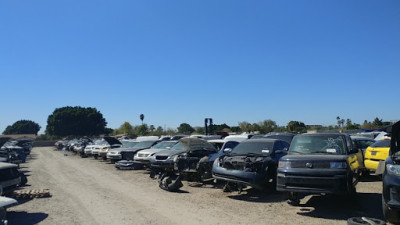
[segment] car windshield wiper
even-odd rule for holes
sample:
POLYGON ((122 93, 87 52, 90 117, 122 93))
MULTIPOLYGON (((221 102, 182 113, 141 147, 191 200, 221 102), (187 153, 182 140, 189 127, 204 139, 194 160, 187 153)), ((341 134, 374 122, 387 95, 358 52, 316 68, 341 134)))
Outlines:
POLYGON ((332 152, 322 151, 316 151, 314 152, 309 153, 312 154, 338 154, 336 152, 332 152))

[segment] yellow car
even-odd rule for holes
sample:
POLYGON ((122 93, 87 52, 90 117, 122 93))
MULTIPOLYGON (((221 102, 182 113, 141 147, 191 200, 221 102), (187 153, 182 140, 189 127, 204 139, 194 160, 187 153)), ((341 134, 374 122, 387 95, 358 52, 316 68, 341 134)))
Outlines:
POLYGON ((387 139, 381 140, 374 143, 367 148, 365 152, 364 159, 364 164, 367 170, 377 172, 378 168, 380 162, 384 162, 389 155, 390 144, 390 140, 388 137, 387 139))

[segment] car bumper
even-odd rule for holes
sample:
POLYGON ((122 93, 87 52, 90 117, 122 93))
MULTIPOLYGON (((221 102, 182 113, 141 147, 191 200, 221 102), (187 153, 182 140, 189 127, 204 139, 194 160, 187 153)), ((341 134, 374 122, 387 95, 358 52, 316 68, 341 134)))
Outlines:
POLYGON ((387 204, 392 210, 395 210, 400 212, 400 176, 392 175, 386 173, 383 177, 383 190, 382 192, 384 200, 387 204))
POLYGON ((244 185, 253 187, 257 189, 263 189, 267 179, 264 175, 254 172, 247 172, 240 170, 229 170, 222 167, 214 167, 213 170, 212 175, 215 179, 244 185))
POLYGON ((376 171, 378 167, 379 163, 382 160, 366 159, 365 158, 364 163, 365 167, 369 170, 372 171, 376 171))
POLYGON ((134 161, 136 163, 146 165, 150 165, 150 160, 149 159, 145 159, 135 158, 134 161))
POLYGON ((327 193, 342 194, 346 193, 348 180, 345 170, 339 169, 324 169, 311 171, 306 169, 307 170, 294 171, 296 170, 278 170, 277 175, 277 190, 280 191, 296 192, 311 193, 327 193))
POLYGON ((174 162, 171 160, 167 160, 165 161, 152 161, 150 162, 151 167, 157 168, 172 169, 174 168, 174 162))
POLYGON ((121 155, 107 155, 107 159, 114 160, 121 160, 122 159, 121 155))

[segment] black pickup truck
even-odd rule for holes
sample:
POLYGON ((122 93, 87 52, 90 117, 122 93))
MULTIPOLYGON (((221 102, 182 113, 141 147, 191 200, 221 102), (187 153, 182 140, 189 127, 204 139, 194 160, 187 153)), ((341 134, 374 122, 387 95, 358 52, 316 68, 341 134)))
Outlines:
POLYGON ((289 204, 296 205, 300 204, 300 193, 305 194, 320 194, 324 193, 337 194, 347 194, 355 196, 356 192, 356 185, 359 181, 361 164, 359 158, 362 157, 361 150, 352 145, 352 141, 349 135, 338 133, 313 133, 311 134, 304 134, 296 135, 291 144, 288 154, 280 159, 277 172, 277 190, 282 191, 289 192, 289 204))

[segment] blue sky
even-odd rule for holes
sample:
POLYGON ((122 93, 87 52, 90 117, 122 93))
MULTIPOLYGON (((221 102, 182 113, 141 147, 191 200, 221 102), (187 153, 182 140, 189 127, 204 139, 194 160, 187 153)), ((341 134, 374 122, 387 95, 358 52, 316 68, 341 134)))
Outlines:
POLYGON ((365 120, 371 121, 377 116, 385 121, 400 120, 399 86, 400 74, 400 1, 339 0, 325 1, 316 0, 252 1, 221 0, 149 1, 117 0, 110 1, 94 0, 81 1, 65 0, 52 1, 48 0, 1 0, 0 5, 0 76, 1 80, 0 97, 2 105, 0 112, 0 132, 20 119, 33 120, 42 126, 40 133, 44 132, 48 117, 57 108, 69 106, 95 107, 103 114, 110 128, 118 128, 125 120, 134 125, 140 124, 139 114, 144 113, 146 124, 174 129, 184 122, 194 126, 202 126, 205 118, 213 118, 214 123, 235 126, 242 121, 253 123, 271 119, 283 126, 293 119, 308 124, 335 125, 337 116, 361 123, 365 120))

